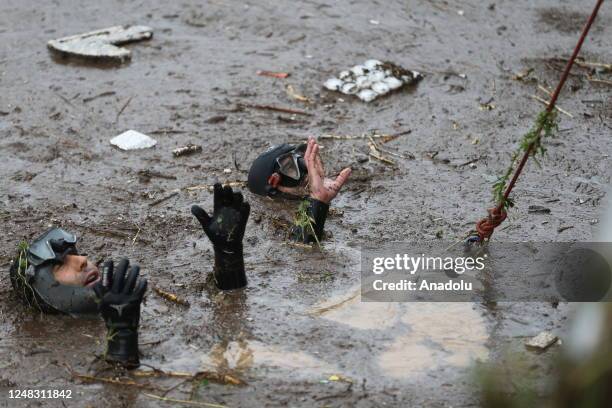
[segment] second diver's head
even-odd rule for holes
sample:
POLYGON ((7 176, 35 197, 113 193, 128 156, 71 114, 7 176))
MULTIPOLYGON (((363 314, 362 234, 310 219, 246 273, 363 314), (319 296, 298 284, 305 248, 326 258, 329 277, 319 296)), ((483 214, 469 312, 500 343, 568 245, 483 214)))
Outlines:
POLYGON ((303 158, 306 148, 306 144, 301 144, 297 146, 286 144, 281 144, 270 148, 256 158, 249 171, 247 184, 249 189, 252 193, 264 196, 273 197, 280 192, 297 195, 299 190, 307 184, 307 168, 303 158))

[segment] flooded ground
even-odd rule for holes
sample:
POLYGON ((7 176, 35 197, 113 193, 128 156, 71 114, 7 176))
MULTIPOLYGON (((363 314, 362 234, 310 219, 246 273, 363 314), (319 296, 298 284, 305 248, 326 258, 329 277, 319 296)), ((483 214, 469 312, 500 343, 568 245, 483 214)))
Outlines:
MULTIPOLYGON (((500 304, 494 307, 466 303, 404 304, 360 303, 356 288, 359 278, 359 249, 362 243, 462 238, 490 204, 492 181, 504 170, 516 143, 543 106, 531 97, 539 85, 552 88, 588 14, 590 7, 580 1, 503 2, 486 4, 478 1, 264 2, 198 1, 133 3, 118 1, 49 3, 3 0, 0 6, 0 215, 2 223, 0 266, 8 272, 0 277, 0 406, 14 406, 7 398, 8 389, 71 389, 74 395, 64 406, 170 406, 150 395, 230 406, 475 406, 479 400, 473 378, 473 362, 499 359, 506 351, 524 353, 523 338, 547 329, 563 336, 572 308, 562 304, 500 304), (140 264, 151 285, 188 300, 190 307, 169 303, 150 290, 142 313, 140 336, 143 369, 192 374, 205 370, 231 376, 243 385, 187 380, 179 376, 128 376, 110 371, 98 357, 103 353, 105 329, 102 321, 32 314, 15 299, 9 286, 8 265, 19 241, 33 237, 51 225, 59 225, 80 235, 80 249, 96 260, 126 256, 140 264), (331 173, 351 164, 354 172, 325 225, 329 236, 321 252, 288 245, 287 233, 294 209, 293 203, 276 203, 245 193, 253 208, 244 241, 249 287, 241 293, 220 294, 205 283, 213 262, 211 246, 188 209, 194 202, 211 209, 213 197, 207 187, 217 181, 244 181, 250 162, 272 143, 303 141, 308 135, 359 135, 373 131, 404 134, 384 145, 389 151, 415 159, 393 157, 395 166, 369 158, 366 140, 321 139, 323 159, 331 173), (131 45, 132 62, 118 66, 86 63, 51 56, 45 45, 48 40, 118 24, 153 26, 154 39, 131 45), (370 58, 389 60, 426 76, 415 88, 367 103, 321 90, 323 81, 341 70, 370 58), (108 140, 129 128, 145 133, 159 141, 153 149, 127 153, 113 148, 108 140), (272 105, 305 111, 311 115, 294 115, 251 109, 248 104, 272 105), (203 145, 202 154, 175 158, 170 151, 188 143, 203 145), (90 382, 78 374, 132 381, 137 385, 90 382), (256 76, 257 69, 290 72, 287 80, 256 76), (290 97, 286 85, 313 101, 308 104, 290 97), (521 82, 513 77, 529 69, 534 70, 521 82), (178 189, 179 194, 155 204, 178 189)), ((589 241, 598 230, 602 196, 609 185, 612 124, 611 86, 585 79, 589 71, 576 66, 558 104, 572 116, 560 115, 560 131, 539 167, 530 162, 515 191, 517 206, 494 236, 497 241, 589 241), (544 205, 551 213, 529 213, 529 205, 544 205)), ((581 54, 588 60, 611 63, 612 10, 604 5, 581 54)), ((545 389, 551 350, 529 358, 545 389)), ((63 406, 61 401, 44 401, 47 406, 63 406)))

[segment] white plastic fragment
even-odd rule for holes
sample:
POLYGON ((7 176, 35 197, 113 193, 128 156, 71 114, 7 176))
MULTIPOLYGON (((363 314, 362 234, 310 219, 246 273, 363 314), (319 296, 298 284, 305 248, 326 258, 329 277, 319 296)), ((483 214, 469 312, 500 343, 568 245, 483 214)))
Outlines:
POLYGON ((391 90, 399 89, 403 84, 404 83, 400 80, 394 77, 388 77, 384 79, 384 81, 388 86, 391 90))
POLYGON ((550 332, 544 331, 532 338, 525 342, 525 345, 530 348, 541 350, 544 350, 553 345, 559 338, 550 332))
POLYGON ((358 88, 356 84, 354 83, 349 83, 345 83, 344 84, 341 89, 341 92, 345 94, 355 94, 358 90, 358 88))
POLYGON ((330 78, 324 83, 324 87, 329 90, 333 91, 337 91, 341 88, 344 83, 343 81, 337 78, 330 78))
POLYGON ((384 80, 385 78, 385 73, 382 71, 372 71, 369 75, 368 77, 372 84, 373 83, 378 82, 384 80))
POLYGON ((131 42, 150 39, 153 35, 152 28, 145 26, 114 26, 107 28, 93 31, 86 33, 65 37, 49 41, 47 44, 49 49, 67 54, 90 58, 102 58, 120 60, 125 60, 130 58, 131 54, 130 50, 117 46, 131 42))
POLYGON ((356 85, 360 88, 367 88, 371 86, 371 82, 368 76, 363 75, 356 78, 356 85))
POLYGON ((123 150, 133 150, 150 148, 156 145, 157 141, 150 137, 134 130, 128 130, 113 138, 110 141, 111 144, 123 150))
POLYGON ((389 92, 390 91, 390 87, 384 82, 377 82, 372 85, 371 89, 379 95, 383 95, 389 92))
POLYGON ((338 76, 339 79, 344 80, 350 77, 351 73, 347 70, 343 71, 342 70, 338 76))
POLYGON ((361 100, 365 102, 369 102, 375 99, 378 95, 377 93, 370 89, 364 89, 360 91, 357 95, 361 100))
POLYGON ((355 65, 357 66, 352 67, 350 71, 356 76, 360 76, 365 74, 364 68, 366 67, 359 65, 355 65))
POLYGON ((382 62, 378 60, 374 59, 369 59, 371 60, 368 60, 363 64, 367 69, 372 70, 376 68, 381 65, 382 65, 382 62))

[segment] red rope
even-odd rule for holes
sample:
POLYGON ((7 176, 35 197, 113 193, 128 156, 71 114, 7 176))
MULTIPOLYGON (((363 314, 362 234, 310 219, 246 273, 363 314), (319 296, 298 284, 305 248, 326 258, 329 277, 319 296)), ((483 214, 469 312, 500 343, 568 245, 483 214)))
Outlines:
MULTIPOLYGON (((475 226, 481 241, 490 238, 493 233, 495 228, 498 226, 506 219, 507 215, 504 205, 516 183, 534 147, 540 139, 542 130, 542 124, 536 130, 537 137, 535 141, 530 144, 524 153, 517 167, 511 180, 505 190, 502 200, 498 203, 496 207, 488 209, 488 216, 480 220, 475 226)), ((591 14, 584 27, 581 35, 570 58, 567 63, 559 82, 546 109, 549 114, 555 107, 556 102, 563 87, 568 77, 575 60, 590 29, 595 19, 603 0, 598 0, 591 14)))

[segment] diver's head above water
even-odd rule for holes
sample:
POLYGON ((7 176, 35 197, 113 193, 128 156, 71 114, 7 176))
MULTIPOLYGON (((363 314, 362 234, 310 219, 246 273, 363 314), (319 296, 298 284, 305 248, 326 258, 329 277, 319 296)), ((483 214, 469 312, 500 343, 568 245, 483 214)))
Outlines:
POLYGON ((100 281, 100 274, 96 265, 89 261, 87 257, 79 254, 76 247, 77 237, 59 228, 51 228, 29 244, 23 243, 19 246, 19 253, 11 266, 10 275, 12 285, 20 298, 26 303, 44 312, 51 313, 84 314, 96 314, 99 306, 92 288, 100 281))
POLYGON ((284 198, 299 199, 309 197, 323 203, 328 204, 336 197, 342 187, 347 181, 351 173, 350 167, 342 169, 335 178, 328 178, 319 152, 320 147, 315 138, 311 136, 306 143, 296 146, 285 144, 274 146, 257 157, 250 168, 248 176, 248 188, 252 193, 269 197, 280 196, 284 198))

